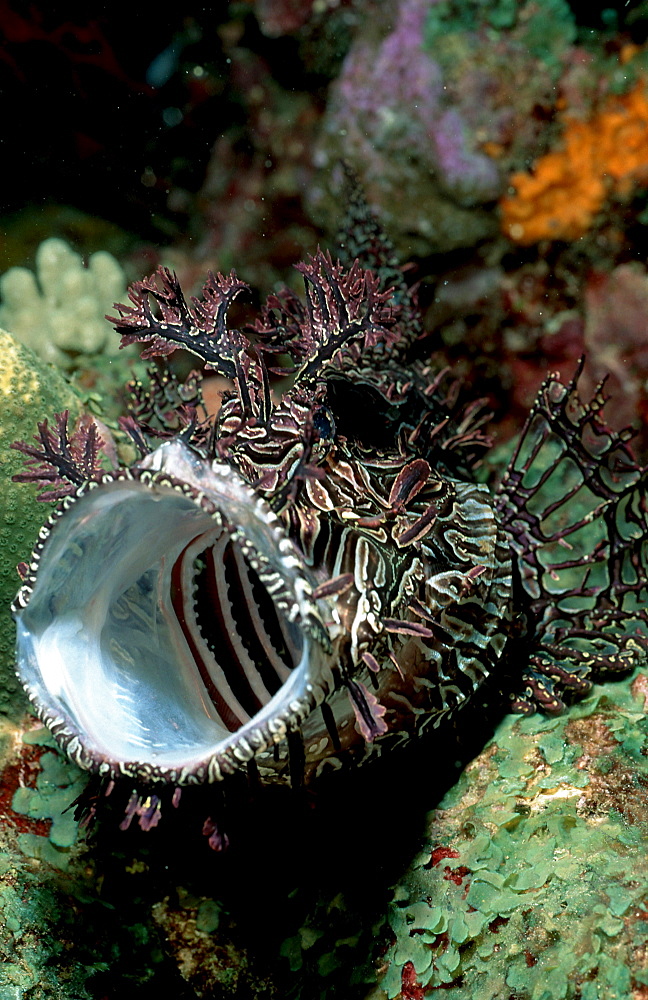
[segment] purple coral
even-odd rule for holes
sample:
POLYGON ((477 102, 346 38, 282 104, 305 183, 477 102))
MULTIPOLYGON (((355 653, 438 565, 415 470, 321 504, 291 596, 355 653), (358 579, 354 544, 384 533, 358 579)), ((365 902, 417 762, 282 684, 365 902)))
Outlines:
MULTIPOLYGON (((318 165, 330 169, 340 157, 349 158, 358 168, 371 198, 380 203, 383 214, 402 230, 422 236, 425 244, 414 252, 428 252, 431 244, 440 249, 470 244, 485 235, 491 222, 472 207, 497 199, 502 182, 498 165, 478 148, 476 132, 462 107, 452 103, 440 64, 424 49, 424 26, 430 7, 428 0, 403 0, 396 10, 393 30, 381 38, 372 24, 358 35, 346 58, 338 81, 333 85, 316 155, 318 165), (417 207, 404 219, 401 198, 404 184, 409 191, 408 203, 417 207)), ((311 194, 311 205, 316 214, 322 210, 324 194, 316 189, 311 194)))
POLYGON ((309 207, 319 222, 326 224, 339 200, 334 176, 336 163, 342 158, 353 163, 372 203, 379 207, 398 249, 411 258, 470 246, 499 232, 493 204, 502 195, 510 169, 536 155, 542 118, 554 104, 556 85, 562 71, 568 38, 543 48, 533 41, 543 15, 536 4, 520 4, 509 25, 494 27, 490 4, 441 4, 436 0, 400 0, 396 3, 372 1, 372 16, 364 20, 345 59, 338 80, 332 85, 314 158, 323 175, 309 192, 309 207))
POLYGON ((439 64, 422 48, 425 20, 430 8, 429 0, 402 0, 394 29, 378 46, 370 37, 361 36, 348 54, 341 76, 332 96, 333 116, 338 128, 346 130, 348 143, 359 153, 365 152, 369 158, 369 171, 380 169, 374 153, 401 144, 433 172, 446 190, 465 204, 473 204, 497 198, 501 184, 497 166, 488 156, 476 150, 458 110, 447 106, 443 74, 439 64))

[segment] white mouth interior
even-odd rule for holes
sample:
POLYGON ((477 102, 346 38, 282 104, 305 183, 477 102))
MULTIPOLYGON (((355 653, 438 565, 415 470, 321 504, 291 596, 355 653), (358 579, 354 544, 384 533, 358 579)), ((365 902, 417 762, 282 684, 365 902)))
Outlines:
MULTIPOLYGON (((309 679, 310 636, 273 603, 270 586, 264 587, 230 530, 178 489, 124 479, 88 491, 61 516, 44 547, 36 580, 27 607, 18 614, 18 671, 36 703, 45 707, 50 721, 58 716, 92 753, 113 763, 138 761, 162 769, 187 769, 221 751, 277 713, 284 705, 303 696, 309 679)), ((277 577, 290 589, 291 581, 277 558, 277 577)))

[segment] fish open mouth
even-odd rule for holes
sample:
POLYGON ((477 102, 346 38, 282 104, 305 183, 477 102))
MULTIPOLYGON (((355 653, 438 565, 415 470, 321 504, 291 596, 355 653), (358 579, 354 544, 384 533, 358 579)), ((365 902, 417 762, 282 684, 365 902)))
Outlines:
POLYGON ((72 759, 82 766, 110 777, 129 775, 146 781, 163 780, 184 784, 218 780, 255 757, 263 759, 323 701, 334 685, 329 637, 312 596, 312 581, 299 553, 264 500, 229 467, 209 466, 178 441, 162 446, 135 469, 108 475, 99 483, 90 482, 73 501, 65 501, 41 534, 29 575, 13 606, 18 628, 18 672, 40 716, 72 759))

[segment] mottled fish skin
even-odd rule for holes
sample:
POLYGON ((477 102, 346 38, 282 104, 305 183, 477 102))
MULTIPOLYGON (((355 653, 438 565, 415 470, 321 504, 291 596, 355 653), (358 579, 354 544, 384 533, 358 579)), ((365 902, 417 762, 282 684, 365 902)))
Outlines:
MULTIPOLYGON (((336 262, 321 250, 300 267, 306 290, 305 301, 287 290, 271 297, 248 333, 229 329, 226 310, 246 286, 234 275, 210 275, 201 298, 186 302, 175 276, 163 268, 134 287, 113 321, 124 343, 144 343, 143 357, 163 358, 183 347, 233 384, 215 421, 204 414, 198 372, 181 385, 163 366, 150 370, 150 385, 132 384, 130 413, 121 423, 140 454, 131 468, 105 468, 97 430, 87 421, 70 434, 65 414, 40 425, 36 446, 18 442, 30 465, 20 477, 43 485, 62 502, 44 528, 14 607, 18 628, 18 672, 39 714, 74 761, 110 780, 182 785, 218 781, 243 768, 262 780, 296 785, 350 762, 357 764, 438 724, 458 711, 488 677, 518 675, 510 706, 516 711, 562 711, 568 698, 583 695, 601 671, 626 671, 646 652, 647 474, 633 459, 627 431, 613 433, 604 422, 602 386, 584 403, 576 390, 580 370, 566 386, 553 374, 543 385, 508 469, 494 492, 475 481, 475 468, 490 443, 482 429, 489 416, 480 401, 458 404, 457 383, 409 355, 422 329, 415 301, 375 223, 357 197, 351 199, 351 244, 363 261, 336 262), (277 402, 270 392, 270 373, 290 372, 291 386, 277 402)), ((157 822, 160 803, 135 792, 126 814, 147 828, 157 822)))

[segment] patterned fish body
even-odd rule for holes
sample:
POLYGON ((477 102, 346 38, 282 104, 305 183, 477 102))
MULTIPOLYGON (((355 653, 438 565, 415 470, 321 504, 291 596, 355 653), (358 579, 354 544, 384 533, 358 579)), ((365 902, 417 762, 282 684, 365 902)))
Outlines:
MULTIPOLYGON (((18 442, 32 464, 22 478, 51 485, 46 496, 64 498, 40 538, 14 607, 18 630, 18 672, 38 712, 73 760, 111 780, 126 777, 138 785, 214 782, 243 767, 264 780, 297 784, 349 759, 358 762, 423 730, 458 710, 487 677, 518 660, 520 684, 512 703, 516 710, 562 710, 562 693, 583 694, 599 668, 626 670, 644 651, 646 531, 645 474, 632 459, 627 433, 613 434, 602 420, 602 390, 584 405, 575 388, 550 376, 541 391, 511 463, 496 494, 474 481, 473 468, 488 443, 481 430, 486 418, 480 403, 458 407, 455 385, 407 355, 420 329, 413 298, 383 258, 377 269, 345 268, 320 252, 302 267, 307 301, 288 292, 271 298, 249 337, 226 326, 227 308, 244 287, 235 275, 210 277, 201 300, 186 302, 174 276, 165 270, 135 286, 115 322, 124 342, 146 342, 144 357, 164 356, 183 346, 234 383, 216 421, 203 421, 198 377, 181 384, 153 369, 150 388, 133 385, 131 415, 121 423, 141 453, 134 465, 105 470, 96 429, 87 423, 70 436, 65 416, 39 427, 38 447, 18 442), (267 359, 290 359, 293 384, 278 402, 270 394, 267 359)), ((152 808, 135 794, 130 811, 150 826, 152 808)))

